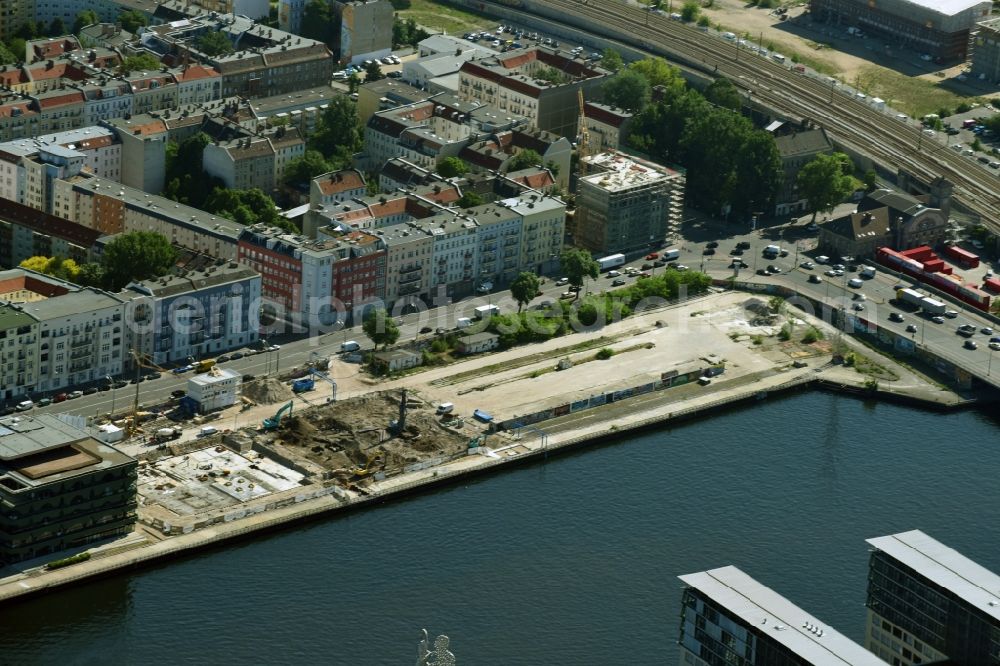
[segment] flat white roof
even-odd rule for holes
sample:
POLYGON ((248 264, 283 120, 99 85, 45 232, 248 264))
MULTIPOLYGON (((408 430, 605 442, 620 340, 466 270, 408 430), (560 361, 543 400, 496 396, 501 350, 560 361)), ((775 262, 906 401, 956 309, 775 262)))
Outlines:
POLYGON ((584 158, 587 164, 598 167, 601 171, 591 175, 585 176, 582 180, 594 186, 613 192, 624 190, 665 180, 678 174, 669 168, 638 161, 622 153, 613 151, 602 153, 584 158))
POLYGON ((726 609, 728 613, 756 629, 757 634, 767 636, 812 664, 826 666, 842 664, 852 666, 886 666, 885 662, 861 646, 828 626, 787 599, 757 581, 735 566, 729 566, 678 577, 686 584, 698 590, 726 609))
POLYGON ((958 14, 966 10, 983 4, 990 5, 989 1, 979 0, 908 0, 909 3, 944 15, 951 16, 958 14))
POLYGON ((960 598, 991 617, 996 621, 1000 621, 1000 576, 978 564, 919 530, 914 530, 865 540, 873 547, 887 554, 937 585, 953 593, 960 598))

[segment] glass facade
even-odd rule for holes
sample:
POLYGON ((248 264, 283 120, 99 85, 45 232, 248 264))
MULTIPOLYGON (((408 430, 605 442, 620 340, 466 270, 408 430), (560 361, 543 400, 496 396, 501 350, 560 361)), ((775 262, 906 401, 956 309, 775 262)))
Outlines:
POLYGON ((940 587, 883 551, 874 551, 870 561, 868 591, 866 604, 872 613, 868 634, 868 648, 897 666, 926 663, 945 657, 952 663, 962 666, 983 666, 1000 665, 1000 627, 995 619, 977 609, 951 591, 940 587))

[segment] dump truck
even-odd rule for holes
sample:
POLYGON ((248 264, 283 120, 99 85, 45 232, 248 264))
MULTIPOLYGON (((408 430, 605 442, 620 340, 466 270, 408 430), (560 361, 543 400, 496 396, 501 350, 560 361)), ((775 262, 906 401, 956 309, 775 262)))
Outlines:
POLYGON ((152 437, 153 441, 158 443, 178 439, 182 433, 182 429, 175 427, 165 427, 157 430, 152 437))

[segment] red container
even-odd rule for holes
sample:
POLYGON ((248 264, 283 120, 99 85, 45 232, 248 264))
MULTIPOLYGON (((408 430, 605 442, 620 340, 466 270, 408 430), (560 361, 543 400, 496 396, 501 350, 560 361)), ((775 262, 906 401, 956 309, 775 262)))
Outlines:
POLYGON ((1000 293, 1000 278, 992 277, 994 278, 989 278, 984 281, 983 288, 994 293, 1000 293))
POLYGON ((929 259, 937 258, 933 251, 929 246, 920 246, 900 253, 915 260, 923 262, 929 259))
POLYGON ((924 270, 930 272, 940 272, 944 270, 945 266, 944 262, 941 258, 930 260, 924 263, 924 270))
POLYGON ((946 246, 943 253, 950 258, 958 262, 968 268, 975 268, 979 266, 980 262, 980 257, 959 247, 953 245, 951 246, 946 246))

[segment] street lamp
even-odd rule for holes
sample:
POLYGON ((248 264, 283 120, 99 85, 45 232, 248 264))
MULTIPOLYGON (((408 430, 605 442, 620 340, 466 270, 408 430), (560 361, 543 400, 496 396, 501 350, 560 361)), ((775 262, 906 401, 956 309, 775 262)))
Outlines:
POLYGON ((265 375, 269 374, 270 366, 269 359, 270 353, 269 344, 266 339, 261 339, 262 344, 265 355, 265 375))

